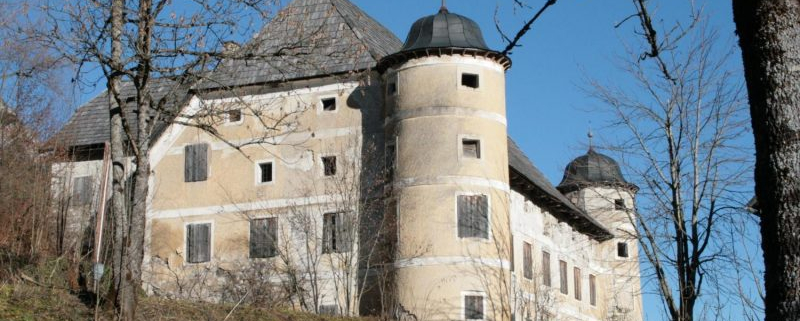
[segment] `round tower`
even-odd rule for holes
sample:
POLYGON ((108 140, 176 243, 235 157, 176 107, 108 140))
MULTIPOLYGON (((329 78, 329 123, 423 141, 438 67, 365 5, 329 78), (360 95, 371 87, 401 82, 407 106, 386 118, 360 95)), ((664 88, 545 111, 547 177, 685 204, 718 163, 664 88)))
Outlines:
POLYGON ((504 55, 488 48, 476 22, 442 8, 437 14, 421 18, 413 24, 402 50, 383 59, 380 64, 386 91, 385 121, 388 163, 393 164, 392 185, 396 209, 397 235, 395 260, 396 276, 396 316, 413 315, 418 320, 454 320, 477 319, 510 320, 508 302, 510 257, 508 157, 505 100, 505 72, 510 66, 510 60, 504 55))
POLYGON ((606 292, 605 301, 609 318, 629 320, 642 320, 642 306, 640 286, 640 269, 638 257, 638 240, 636 236, 635 197, 638 187, 626 181, 617 162, 609 156, 597 152, 591 146, 586 154, 576 158, 567 165, 562 181, 557 188, 574 203, 614 233, 614 238, 600 244, 596 249, 596 257, 601 258, 600 264, 609 269, 606 282, 613 291, 606 292))

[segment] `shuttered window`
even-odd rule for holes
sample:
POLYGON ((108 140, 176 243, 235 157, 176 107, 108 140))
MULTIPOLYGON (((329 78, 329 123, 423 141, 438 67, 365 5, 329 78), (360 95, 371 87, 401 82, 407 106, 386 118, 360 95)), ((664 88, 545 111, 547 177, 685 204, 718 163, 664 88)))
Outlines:
POLYGON ((208 144, 194 144, 185 146, 185 182, 198 182, 207 180, 208 174, 208 144))
POLYGON ((567 263, 564 261, 559 261, 560 273, 560 292, 563 294, 568 294, 568 281, 567 277, 568 277, 567 263))
POLYGON ((484 320, 484 300, 483 296, 477 295, 466 295, 464 298, 464 315, 466 320, 484 320))
POLYGON ((574 292, 574 296, 576 300, 582 300, 582 290, 581 273, 581 269, 577 267, 574 267, 573 274, 574 292))
POLYGON ((211 224, 206 223, 204 224, 190 224, 186 226, 186 246, 187 256, 186 261, 189 263, 201 263, 210 261, 211 233, 211 224))
POLYGON ((485 195, 460 195, 457 197, 458 235, 461 238, 483 238, 488 239, 488 197, 485 195))
POLYGON ((349 214, 342 212, 336 213, 325 213, 323 219, 323 253, 337 253, 348 252, 351 250, 352 236, 352 222, 349 222, 349 214))
POLYGON ((542 253, 542 266, 543 284, 546 286, 550 286, 552 285, 551 274, 550 259, 550 255, 548 252, 544 251, 542 253))
POLYGON ((81 177, 76 177, 73 179, 72 190, 72 205, 86 205, 91 204, 92 200, 93 192, 93 182, 91 176, 85 176, 81 177))
POLYGON ((250 258, 267 258, 277 256, 277 218, 265 218, 263 219, 254 219, 250 221, 250 258))
POLYGON ((589 277, 589 294, 590 304, 594 306, 596 305, 596 279, 595 275, 590 274, 589 277))
POLYGON ((525 278, 529 280, 533 278, 532 255, 532 247, 530 243, 524 242, 523 245, 523 273, 525 278))

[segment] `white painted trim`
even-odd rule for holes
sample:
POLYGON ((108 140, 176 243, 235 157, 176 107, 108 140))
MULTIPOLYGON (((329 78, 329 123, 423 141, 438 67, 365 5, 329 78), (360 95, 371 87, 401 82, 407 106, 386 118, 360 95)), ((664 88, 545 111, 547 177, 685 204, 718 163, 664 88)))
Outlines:
POLYGON ((184 222, 183 235, 184 248, 183 259, 183 266, 192 266, 201 265, 213 262, 214 260, 215 223, 213 220, 203 220, 205 221, 184 222), (188 254, 187 230, 189 225, 201 225, 203 224, 209 224, 209 261, 205 262, 192 263, 188 262, 188 254))
POLYGON ((487 300, 485 292, 481 291, 461 291, 461 319, 467 321, 475 321, 486 320, 487 310, 486 311, 487 305, 487 300), (483 318, 479 319, 466 319, 466 309, 465 302, 466 296, 482 296, 482 306, 483 304, 482 310, 483 318))
POLYGON ((254 171, 255 169, 254 182, 256 187, 267 186, 274 185, 277 179, 276 172, 277 172, 276 168, 277 164, 274 158, 269 158, 267 159, 261 159, 254 162, 254 171), (268 182, 261 182, 261 170, 260 165, 266 163, 272 163, 271 169, 272 171, 271 176, 272 180, 268 182))
POLYGON ((387 126, 392 123, 410 119, 425 117, 471 117, 483 119, 499 123, 504 126, 507 126, 507 120, 505 116, 498 113, 490 112, 475 108, 458 107, 438 106, 434 106, 432 107, 426 107, 407 110, 397 110, 389 117, 384 120, 384 125, 387 126))
POLYGON ((216 206, 189 208, 185 208, 169 210, 151 211, 151 219, 187 218, 196 216, 231 213, 237 213, 245 211, 252 211, 287 207, 294 206, 308 206, 334 202, 336 200, 335 195, 322 195, 313 197, 291 198, 279 199, 233 204, 228 204, 216 206))
POLYGON ((501 181, 489 179, 484 177, 468 176, 439 176, 435 177, 408 178, 400 180, 395 180, 394 184, 394 188, 399 189, 417 186, 432 185, 445 185, 468 186, 473 186, 491 188, 499 190, 506 193, 510 191, 510 186, 506 183, 501 181))
POLYGON ((395 261, 394 266, 397 268, 406 268, 431 266, 450 265, 463 265, 467 264, 488 266, 489 267, 500 268, 505 270, 509 270, 511 265, 509 261, 505 260, 480 258, 463 256, 454 256, 450 257, 427 257, 404 259, 399 259, 395 261))
POLYGON ((294 96, 313 94, 324 92, 334 91, 339 92, 357 88, 359 85, 359 81, 350 81, 352 82, 347 82, 314 87, 307 87, 296 89, 292 89, 284 91, 265 94, 246 95, 244 96, 215 99, 211 99, 204 102, 209 103, 239 103, 243 102, 248 103, 259 102, 265 100, 269 100, 277 98, 284 98, 294 96))
POLYGON ((401 65, 401 67, 393 70, 400 72, 404 70, 418 67, 434 65, 438 66, 449 65, 465 65, 486 68, 501 73, 505 73, 505 67, 502 65, 492 60, 485 58, 480 58, 471 56, 455 55, 448 55, 446 56, 431 56, 412 59, 401 65))

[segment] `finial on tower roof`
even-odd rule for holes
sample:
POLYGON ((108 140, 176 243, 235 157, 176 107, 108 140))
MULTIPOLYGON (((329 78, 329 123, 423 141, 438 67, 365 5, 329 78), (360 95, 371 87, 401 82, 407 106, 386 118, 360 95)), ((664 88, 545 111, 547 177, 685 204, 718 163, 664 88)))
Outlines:
POLYGON ((449 12, 446 5, 446 0, 442 0, 442 4, 440 8, 440 13, 445 13, 449 12))
POLYGON ((590 123, 587 136, 589 140, 589 151, 593 151, 593 138, 594 136, 592 132, 591 125, 590 123))

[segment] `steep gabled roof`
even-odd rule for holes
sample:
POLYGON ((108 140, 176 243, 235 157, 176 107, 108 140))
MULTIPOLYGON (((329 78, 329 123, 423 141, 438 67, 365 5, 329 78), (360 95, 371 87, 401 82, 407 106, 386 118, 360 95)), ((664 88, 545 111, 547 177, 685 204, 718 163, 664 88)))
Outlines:
POLYGON ((315 77, 368 69, 375 67, 381 58, 400 50, 402 43, 394 34, 347 0, 294 0, 284 8, 249 42, 235 52, 234 57, 223 61, 207 81, 196 88, 207 89, 241 86, 315 77))
MULTIPOLYGON (((110 125, 109 100, 107 90, 103 92, 76 110, 70 119, 54 137, 52 142, 64 146, 83 146, 101 144, 110 139, 110 125)), ((166 96, 163 111, 174 111, 181 107, 180 104, 185 100, 187 93, 186 89, 179 88, 171 81, 164 79, 151 80, 151 95, 154 101, 159 101, 166 96)), ((153 135, 157 137, 166 126, 175 113, 159 114, 153 111, 156 122, 153 128, 153 135)), ((136 92, 132 82, 123 82, 120 90, 121 100, 135 100, 136 92)), ((136 110, 129 110, 127 119, 136 119, 136 110)), ((133 134, 138 130, 135 122, 130 124, 133 134)))
POLYGON ((598 221, 576 206, 552 185, 550 181, 538 170, 513 140, 509 136, 508 145, 510 176, 510 181, 512 188, 527 196, 534 202, 545 205, 556 217, 567 222, 577 230, 600 240, 608 240, 614 235, 598 221))

